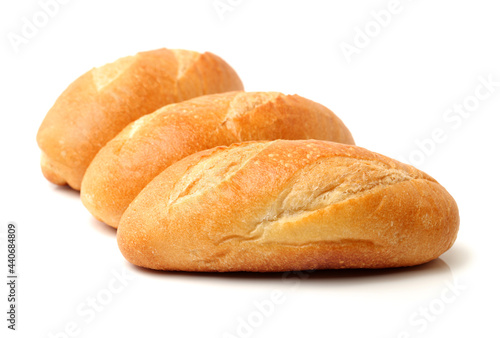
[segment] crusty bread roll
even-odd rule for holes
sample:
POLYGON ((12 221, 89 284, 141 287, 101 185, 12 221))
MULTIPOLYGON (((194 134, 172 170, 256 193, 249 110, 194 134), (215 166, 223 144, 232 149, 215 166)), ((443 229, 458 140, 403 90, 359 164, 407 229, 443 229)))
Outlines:
POLYGON ((160 49, 122 58, 110 64, 91 70, 80 77, 69 86, 57 100, 46 116, 38 132, 37 141, 42 151, 41 165, 44 176, 50 181, 59 185, 69 184, 73 189, 79 190, 84 172, 99 149, 131 122, 142 116, 170 103, 178 102, 198 96, 214 93, 243 89, 242 83, 233 69, 219 57, 210 53, 202 54, 190 51, 160 49))
POLYGON ((81 198, 83 203, 95 217, 116 228, 123 213, 134 198, 153 178, 171 164, 195 152, 221 145, 253 140, 296 139, 307 139, 312 138, 353 144, 354 142, 349 131, 338 117, 324 106, 296 95, 285 95, 274 92, 231 92, 200 97, 176 104, 169 105, 139 119, 131 124, 99 151, 86 172, 82 183, 81 198))
POLYGON ((315 140, 289 141, 280 140, 269 142, 251 142, 215 148, 194 154, 172 165, 150 182, 131 204, 121 219, 117 237, 120 250, 128 261, 139 266, 161 270, 206 271, 276 271, 343 268, 379 268, 409 266, 423 263, 436 258, 451 247, 457 235, 459 220, 457 205, 447 191, 430 176, 412 167, 359 147, 315 140))

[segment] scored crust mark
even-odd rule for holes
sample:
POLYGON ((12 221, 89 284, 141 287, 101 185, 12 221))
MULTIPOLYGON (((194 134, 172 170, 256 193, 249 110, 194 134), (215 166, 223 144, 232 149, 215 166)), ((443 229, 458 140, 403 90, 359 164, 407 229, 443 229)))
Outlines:
MULTIPOLYGON (((178 49, 171 51, 177 63, 177 71, 176 78, 174 82, 173 94, 177 101, 183 101, 192 97, 189 96, 185 97, 182 94, 181 85, 188 70, 192 69, 200 59, 202 54, 197 52, 178 49)), ((195 68, 196 78, 200 79, 203 77, 197 68, 195 68)), ((203 89, 199 95, 206 94, 206 89, 203 89)))
POLYGON ((279 213, 297 210, 314 210, 358 196, 378 186, 385 185, 391 185, 417 178, 402 170, 391 168, 387 164, 371 160, 363 160, 348 158, 331 157, 333 158, 321 158, 298 171, 289 181, 288 186, 277 200, 279 213), (317 181, 310 181, 306 177, 319 177, 317 181))
POLYGON ((238 141, 242 141, 237 130, 238 125, 234 120, 244 115, 251 114, 256 109, 274 100, 278 97, 284 95, 278 92, 254 92, 252 93, 242 92, 236 94, 230 102, 228 108, 226 115, 218 128, 216 128, 215 133, 216 133, 222 128, 226 128, 238 141))
POLYGON ((178 64, 177 73, 177 80, 181 79, 184 75, 194 64, 201 56, 201 54, 196 52, 184 50, 176 49, 172 51, 176 59, 178 64))
MULTIPOLYGON (((227 236, 216 242, 217 245, 233 240, 244 241, 257 241, 264 238, 268 231, 279 225, 287 223, 298 223, 303 219, 325 209, 348 200, 359 198, 383 188, 415 179, 426 179, 417 175, 412 175, 405 171, 393 168, 384 163, 371 160, 359 160, 342 157, 334 157, 332 158, 321 158, 296 172, 287 182, 287 186, 276 198, 275 202, 271 204, 261 219, 254 223, 253 229, 245 235, 234 235, 227 236), (317 181, 310 181, 307 177, 319 177, 317 181)), ((339 238, 328 241, 338 243, 346 238, 339 238)))
MULTIPOLYGON (((268 236, 268 231, 275 232, 277 227, 287 224, 299 223, 304 218, 348 200, 359 198, 382 189, 405 182, 419 179, 434 182, 432 178, 417 170, 410 170, 392 161, 387 161, 383 158, 366 158, 361 154, 351 154, 349 149, 317 149, 306 147, 293 147, 294 141, 275 141, 273 142, 252 143, 244 146, 225 148, 215 155, 210 156, 190 169, 181 179, 180 192, 171 196, 169 207, 184 200, 188 197, 200 196, 228 181, 241 170, 252 160, 260 160, 259 155, 265 156, 265 161, 289 168, 290 177, 281 183, 281 191, 272 204, 257 217, 250 231, 245 234, 231 234, 215 241, 215 246, 233 240, 242 241, 255 241, 262 240, 267 244, 267 239, 276 241, 275 236, 268 236), (284 161, 282 157, 291 155, 296 161, 284 161), (263 151, 273 144, 277 145, 262 155, 263 151), (310 177, 317 177, 312 181, 310 177)), ((333 232, 329 240, 333 243, 347 238, 333 232)), ((305 242, 316 241, 313 237, 305 236, 305 242)), ((287 243, 286 238, 282 242, 287 243)))
POLYGON ((127 137, 130 138, 132 138, 137 131, 145 124, 146 120, 146 118, 142 117, 131 123, 130 129, 129 129, 127 137))
MULTIPOLYGON (((269 152, 266 157, 268 161, 275 161, 275 165, 283 165, 289 169, 293 164, 297 171, 288 179, 285 187, 267 213, 258 223, 273 222, 286 217, 297 217, 296 213, 315 211, 346 200, 359 197, 377 187, 389 186, 414 179, 420 179, 433 180, 419 171, 409 172, 378 160, 349 157, 348 153, 344 154, 328 155, 319 150, 310 150, 304 158, 293 163, 288 163, 279 157, 283 154, 278 154, 286 141, 279 141, 267 142, 252 142, 223 148, 201 160, 187 171, 174 187, 170 195, 168 206, 179 203, 187 197, 193 197, 215 188, 227 181, 254 159, 260 155, 273 144, 277 144, 276 152, 269 152), (318 180, 311 181, 306 177, 318 177, 318 180)), ((287 141, 289 147, 296 142, 287 141)))
POLYGON ((240 170, 250 161, 257 156, 265 149, 270 146, 272 142, 268 143, 253 143, 242 145, 238 145, 230 147, 232 151, 228 153, 227 148, 222 148, 217 152, 210 155, 202 159, 195 165, 189 168, 183 176, 177 181, 170 194, 167 208, 180 203, 191 197, 199 195, 218 186, 222 183, 227 180, 240 170))
POLYGON ((133 136, 143 128, 148 126, 150 121, 154 118, 156 112, 143 116, 136 120, 132 122, 121 131, 114 139, 109 142, 114 142, 119 145, 113 150, 113 153, 120 157, 123 149, 127 144, 133 140, 133 136))
MULTIPOLYGON (((264 236, 266 230, 271 228, 275 225, 290 222, 296 222, 321 210, 351 199, 359 198, 365 195, 386 187, 415 179, 433 180, 419 171, 408 171, 389 162, 385 163, 381 160, 347 157, 349 153, 332 155, 317 150, 307 153, 310 160, 300 160, 293 165, 295 172, 287 179, 281 192, 262 217, 255 222, 253 229, 246 235, 230 235, 215 244, 219 244, 232 239, 247 240, 256 240, 264 236), (307 177, 318 177, 318 180, 311 180, 307 177)), ((269 159, 276 159, 276 166, 284 161, 277 159, 283 154, 277 154, 283 150, 288 150, 283 147, 283 141, 272 142, 258 142, 222 148, 216 153, 206 157, 190 168, 176 184, 172 190, 167 206, 169 208, 192 197, 199 196, 218 187, 223 183, 228 181, 251 161, 260 155, 273 144, 278 143, 276 149, 266 154, 269 159)))
POLYGON ((112 63, 109 63, 103 66, 93 69, 92 72, 94 83, 96 87, 97 91, 100 91, 111 83, 116 79, 124 72, 134 63, 136 56, 128 56, 119 59, 112 63))
POLYGON ((277 98, 277 97, 283 95, 278 92, 259 92, 251 93, 241 92, 236 95, 229 104, 229 108, 227 112, 225 120, 231 120, 243 115, 247 114, 262 105, 277 98))

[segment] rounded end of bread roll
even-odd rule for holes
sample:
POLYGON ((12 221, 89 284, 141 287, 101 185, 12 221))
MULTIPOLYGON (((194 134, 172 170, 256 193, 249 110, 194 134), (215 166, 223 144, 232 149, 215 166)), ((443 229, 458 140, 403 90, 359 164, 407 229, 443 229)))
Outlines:
MULTIPOLYGON (((122 215, 130 203, 140 191, 158 172, 154 172, 154 159, 159 157, 161 153, 155 154, 150 151, 142 151, 138 148, 131 152, 131 139, 136 133, 140 133, 139 129, 156 115, 148 114, 133 122, 126 127, 114 138, 107 143, 97 154, 87 169, 83 178, 81 186, 81 202, 94 217, 112 227, 117 228, 122 215)), ((139 136, 140 141, 143 136, 139 136)))
POLYGON ((225 88, 231 88, 230 91, 243 91, 244 87, 240 78, 234 69, 222 58, 210 52, 205 52, 200 57, 197 63, 198 70, 204 74, 203 78, 204 86, 207 90, 204 91, 205 95, 214 94, 229 91, 225 88))
MULTIPOLYGON (((355 145, 354 139, 350 131, 344 123, 335 113, 325 106, 319 103, 300 96, 296 94, 292 95, 282 95, 278 99, 278 101, 285 106, 281 108, 282 110, 287 111, 294 109, 299 112, 304 111, 314 111, 316 120, 314 123, 316 132, 323 136, 319 138, 314 135, 310 135, 310 137, 300 137, 296 139, 316 139, 335 142, 350 145, 355 145)), ((310 123, 307 119, 303 119, 296 122, 303 126, 310 123)), ((277 108, 280 109, 279 104, 278 102, 277 108)), ((284 139, 295 139, 287 137, 284 139)))
POLYGON ((66 180, 71 187, 78 190, 85 171, 98 151, 103 146, 131 122, 168 104, 212 93, 243 89, 241 81, 236 73, 224 60, 210 53, 199 54, 198 52, 160 49, 140 53, 119 59, 114 62, 92 69, 75 80, 58 98, 42 122, 37 137, 40 148, 46 155, 46 163, 43 167, 44 174, 52 183, 61 184, 66 180))
POLYGON ((73 189, 79 191, 80 189, 81 175, 80 175, 72 169, 65 166, 52 160, 43 152, 42 152, 40 161, 42 173, 45 178, 50 182, 54 184, 62 186, 69 185, 73 189))
POLYGON ((315 140, 299 141, 278 140, 271 142, 251 142, 216 148, 190 156, 170 166, 148 184, 130 205, 120 221, 117 240, 124 257, 133 264, 158 270, 205 271, 275 271, 354 268, 385 268, 417 265, 433 260, 449 249, 455 241, 459 225, 459 215, 457 205, 449 193, 430 176, 412 167, 359 147, 315 140))
POLYGON ((59 174, 58 173, 57 169, 53 166, 48 158, 45 153, 42 152, 40 161, 41 167, 42 172, 45 178, 52 183, 58 185, 66 185, 67 183, 65 179, 59 174))

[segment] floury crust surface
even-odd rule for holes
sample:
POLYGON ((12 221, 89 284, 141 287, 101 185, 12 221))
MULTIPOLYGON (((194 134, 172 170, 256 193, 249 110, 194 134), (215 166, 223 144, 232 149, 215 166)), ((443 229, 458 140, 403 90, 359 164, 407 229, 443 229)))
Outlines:
POLYGON ((444 188, 428 175, 412 167, 359 147, 323 141, 278 141, 269 142, 253 142, 215 148, 192 155, 171 166, 154 179, 131 204, 123 216, 118 229, 118 244, 126 259, 139 266, 160 270, 205 271, 275 271, 356 268, 385 268, 417 265, 433 260, 450 248, 456 239, 459 223, 458 209, 454 200, 444 188))

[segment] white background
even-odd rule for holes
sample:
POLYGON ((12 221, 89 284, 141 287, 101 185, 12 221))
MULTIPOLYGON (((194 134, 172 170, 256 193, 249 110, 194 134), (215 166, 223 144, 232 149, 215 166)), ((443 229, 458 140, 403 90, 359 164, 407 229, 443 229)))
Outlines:
MULTIPOLYGON (((444 114, 456 104, 470 103, 481 78, 500 82, 500 26, 498 1, 403 1, 385 28, 373 23, 372 13, 387 9, 390 1, 296 1, 232 0, 232 9, 219 16, 211 0, 189 1, 124 1, 70 0, 60 8, 37 33, 15 48, 7 36, 22 34, 23 17, 30 21, 43 9, 36 0, 1 1, 0 124, 1 163, 0 218, 3 233, 8 222, 16 222, 19 228, 18 281, 18 332, 6 330, 7 292, 3 276, 0 280, 1 337, 65 337, 64 329, 77 330, 79 337, 385 337, 442 337, 499 336, 498 316, 499 196, 498 166, 500 86, 494 87, 489 98, 480 101, 467 118, 453 113, 444 114), (215 52, 236 68, 248 91, 278 91, 298 94, 328 106, 347 124, 359 146, 414 163, 442 183, 457 200, 461 215, 461 226, 455 246, 438 260, 419 267, 377 271, 321 271, 296 275, 159 273, 136 268, 124 260, 117 247, 114 230, 94 220, 79 201, 79 193, 49 184, 41 175, 35 135, 43 117, 66 86, 85 71, 129 54, 164 47, 215 52), (371 28, 369 41, 347 60, 340 47, 351 44, 365 27, 371 28), (282 293, 281 301, 260 323, 255 302, 269 302, 272 292, 282 293), (419 153, 418 142, 430 138, 437 127, 446 138, 419 153), (93 317, 86 302, 97 295, 107 303, 93 317), (125 273, 133 277, 108 300, 110 283, 114 290, 121 285, 113 275, 125 273), (238 334, 237 328, 250 318, 256 326, 238 334), (430 311, 427 318, 419 311, 430 311)), ((5 238, 1 238, 2 276, 6 267, 5 238)))

